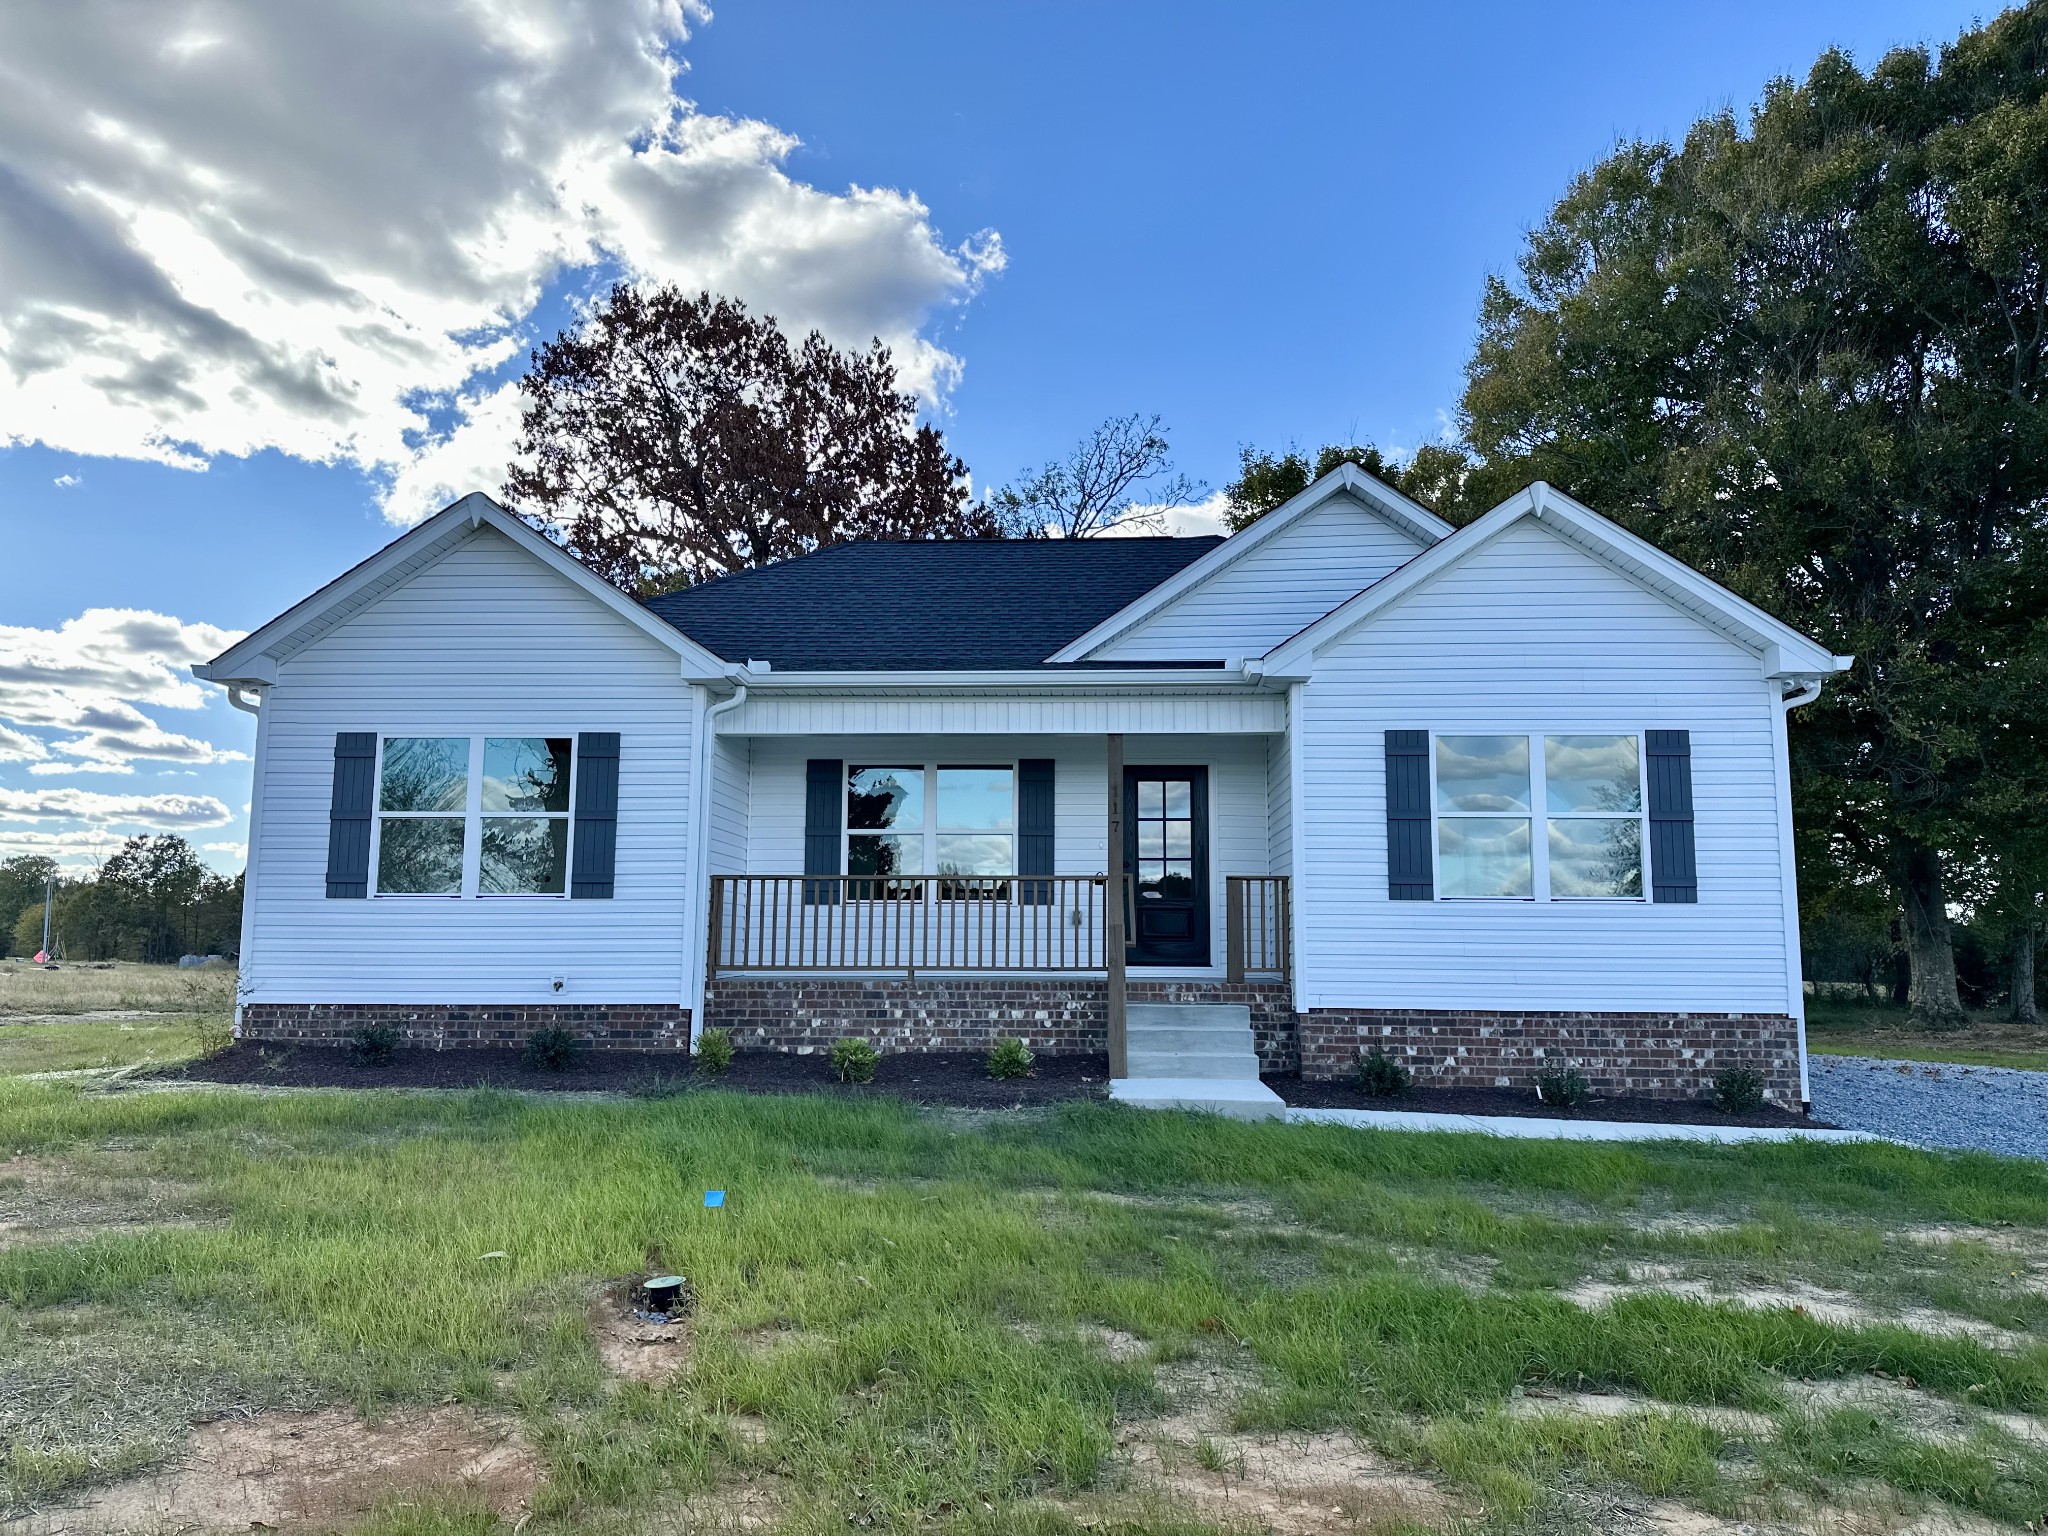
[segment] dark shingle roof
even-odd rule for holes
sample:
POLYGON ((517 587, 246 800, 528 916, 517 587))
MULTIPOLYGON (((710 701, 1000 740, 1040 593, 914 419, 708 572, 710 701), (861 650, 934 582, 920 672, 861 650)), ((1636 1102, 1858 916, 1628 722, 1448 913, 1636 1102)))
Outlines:
POLYGON ((847 543, 645 601, 648 609, 730 662, 766 659, 777 671, 1020 668, 1033 666, 1209 551, 1219 537, 1064 540, 879 542, 847 543))

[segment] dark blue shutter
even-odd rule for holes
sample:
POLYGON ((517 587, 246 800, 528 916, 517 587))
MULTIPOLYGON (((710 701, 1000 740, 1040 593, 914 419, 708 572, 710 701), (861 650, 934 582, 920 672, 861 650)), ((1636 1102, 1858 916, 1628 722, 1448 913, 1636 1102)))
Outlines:
POLYGON ((1681 730, 1652 730, 1645 732, 1645 746, 1650 840, 1648 877, 1652 880, 1652 900, 1657 903, 1698 903, 1689 731, 1681 730))
MULTIPOLYGON (((841 818, 845 792, 844 766, 841 760, 816 759, 807 761, 804 855, 805 876, 835 876, 841 873, 841 818)), ((803 887, 804 905, 836 905, 840 897, 837 880, 806 880, 803 887)))
MULTIPOLYGON (((1055 765, 1052 759, 1025 759, 1018 762, 1018 821, 1017 872, 1020 876, 1049 876, 1055 874, 1055 765)), ((1055 901, 1053 880, 1019 880, 1018 903, 1025 905, 1051 905, 1055 901)))
POLYGON ((1384 737, 1388 862, 1388 894, 1390 900, 1434 900, 1429 793, 1429 733, 1425 730, 1387 730, 1384 737))
POLYGON ((576 741, 573 858, 569 893, 572 899, 610 899, 614 896, 619 772, 620 734, 587 732, 579 734, 576 741))
POLYGON ((370 849, 377 738, 375 733, 338 733, 335 739, 326 886, 327 898, 365 898, 368 894, 370 849))

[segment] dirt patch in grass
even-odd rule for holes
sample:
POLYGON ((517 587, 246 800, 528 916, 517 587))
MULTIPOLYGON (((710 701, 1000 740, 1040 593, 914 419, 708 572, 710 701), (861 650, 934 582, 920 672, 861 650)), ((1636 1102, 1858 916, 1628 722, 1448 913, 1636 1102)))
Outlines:
POLYGON ((1622 1298, 1637 1295, 1665 1295, 1708 1303, 1726 1303, 1760 1310, 1781 1309, 1802 1313, 1824 1323, 1840 1327, 1901 1326, 1925 1334, 1965 1336, 1996 1348, 2017 1349, 2035 1342, 2028 1337, 1979 1320, 1926 1308, 1909 1307, 1889 1312, 1845 1294, 1793 1282, 1781 1285, 1748 1282, 1724 1287, 1704 1279, 1686 1278, 1669 1266, 1641 1265, 1632 1267, 1628 1281, 1583 1281, 1564 1293, 1565 1298, 1586 1309, 1605 1307, 1622 1298))
POLYGON ((607 1373, 615 1378, 655 1385, 666 1383, 689 1363, 693 1331, 687 1311, 676 1311, 665 1324, 640 1314, 639 1279, 616 1280, 604 1288, 588 1309, 587 1316, 594 1345, 607 1373))
POLYGON ((1977 1424, 1988 1423, 2026 1444, 2048 1449, 2048 1418, 2014 1412, 1971 1411, 1900 1380, 1873 1376, 1786 1382, 1786 1396, 1793 1405, 1808 1412, 1822 1413, 1844 1408, 1858 1409, 1892 1422, 1917 1438, 1943 1442, 1966 1441, 1977 1424))
POLYGON ((253 1528, 316 1529, 360 1519, 394 1497, 410 1494, 466 1494, 505 1519, 523 1514, 543 1475, 541 1459, 513 1425, 450 1406, 427 1411, 396 1413, 373 1425, 337 1409, 224 1420, 195 1428, 183 1458, 172 1468, 98 1488, 36 1513, 8 1529, 19 1536, 123 1532, 139 1530, 246 1531, 253 1528))
POLYGON ((0 1249, 31 1243, 75 1241, 108 1232, 200 1226, 220 1219, 200 1203, 198 1186, 164 1178, 112 1159, 75 1160, 23 1155, 0 1161, 0 1249))
POLYGON ((1428 1479, 1398 1469, 1347 1431, 1269 1435, 1211 1435, 1190 1443, 1151 1436, 1130 1446, 1132 1479, 1135 1489, 1179 1503, 1210 1524, 1261 1529, 1277 1536, 1316 1536, 1320 1533, 1396 1525, 1442 1526, 1460 1512, 1452 1498, 1428 1479))
POLYGON ((1602 1393, 1533 1387, 1518 1388, 1507 1401, 1506 1410, 1513 1417, 1525 1418, 1551 1414, 1564 1414, 1592 1418, 1617 1418, 1639 1413, 1661 1413, 1690 1418, 1730 1436, 1752 1438, 1771 1433, 1775 1422, 1766 1415, 1718 1405, 1673 1404, 1622 1392, 1602 1393))

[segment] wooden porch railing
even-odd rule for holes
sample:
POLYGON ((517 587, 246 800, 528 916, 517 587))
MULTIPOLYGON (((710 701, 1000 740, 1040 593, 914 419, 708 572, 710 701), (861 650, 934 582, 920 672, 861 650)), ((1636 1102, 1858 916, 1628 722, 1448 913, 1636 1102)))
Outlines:
POLYGON ((1284 876, 1227 876, 1226 881, 1226 977, 1231 982, 1242 981, 1247 974, 1273 974, 1285 977, 1291 974, 1289 880, 1284 876))
MULTIPOLYGON (((1107 876, 888 876, 714 875, 710 881, 707 958, 710 974, 737 971, 1108 971, 1105 942, 1111 886, 1107 876)), ((1230 876, 1225 879, 1227 973, 1232 981, 1251 975, 1288 974, 1288 880, 1282 876, 1230 876)))
POLYGON ((1105 876, 808 876, 726 875, 711 877, 709 962, 713 972, 737 970, 838 970, 1099 971, 1105 968, 1103 936, 1107 881, 1105 876))

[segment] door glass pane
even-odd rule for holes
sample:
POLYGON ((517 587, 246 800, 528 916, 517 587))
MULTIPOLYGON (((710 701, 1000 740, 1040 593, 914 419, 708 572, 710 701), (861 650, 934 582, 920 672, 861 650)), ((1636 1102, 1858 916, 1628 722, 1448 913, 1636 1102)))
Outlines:
POLYGON ((924 824, 924 770, 920 767, 854 767, 848 771, 847 822, 849 830, 921 829, 924 824))
POLYGON ((482 810, 490 811, 566 812, 569 808, 571 746, 568 738, 485 738, 482 786, 482 810))
POLYGON ((1546 804, 1551 812, 1605 811, 1610 812, 1638 812, 1642 805, 1637 737, 1629 736, 1574 735, 1545 737, 1546 804))
POLYGON ((536 817, 490 818, 482 819, 478 890, 484 894, 561 894, 566 888, 568 822, 566 818, 536 817))
POLYGON ((1548 834, 1551 894, 1555 898, 1591 897, 1634 898, 1642 896, 1641 849, 1641 824, 1638 818, 1586 818, 1550 820, 1548 834))
POLYGON ((1138 813, 1140 817, 1159 818, 1165 814, 1165 785, 1155 780, 1140 780, 1137 785, 1138 813))
POLYGON ((386 811, 460 811, 466 807, 470 744, 469 738, 393 738, 383 741, 379 807, 386 811))
POLYGON ((1170 821, 1163 824, 1165 852, 1168 856, 1186 858, 1192 855, 1192 821, 1170 821))
POLYGON ((941 768, 937 770, 937 827, 955 831, 1006 831, 1012 830, 1014 811, 1014 771, 1008 768, 941 768))
POLYGON ((1529 776, 1529 743, 1526 736, 1439 736, 1435 744, 1438 811, 1472 813, 1527 811, 1530 807, 1529 776))
POLYGON ((1169 860, 1165 862, 1163 878, 1160 887, 1163 894, 1171 898, 1182 899, 1190 898, 1193 894, 1192 865, 1188 860, 1169 860))
POLYGON ((465 822, 461 818, 386 818, 379 825, 378 892, 386 894, 461 894, 465 822))
POLYGON ((1530 898, 1534 893, 1530 823, 1526 819, 1460 817, 1440 819, 1438 835, 1438 873, 1441 894, 1446 897, 1530 898))
POLYGON ((850 836, 848 841, 849 875, 890 875, 922 873, 923 838, 921 834, 870 834, 850 836))
POLYGON ((1173 818, 1188 818, 1191 814, 1191 783, 1186 780, 1169 780, 1164 783, 1164 815, 1173 818))
POLYGON ((1141 858, 1159 858, 1165 854, 1165 823, 1156 821, 1141 821, 1137 828, 1139 854, 1141 858))
POLYGON ((1163 882, 1165 869, 1164 861, 1156 860, 1141 860, 1139 868, 1139 881, 1141 891, 1156 891, 1163 882))
POLYGON ((936 837, 937 874, 1009 874, 1013 872, 1012 840, 1008 834, 941 834, 936 837))

